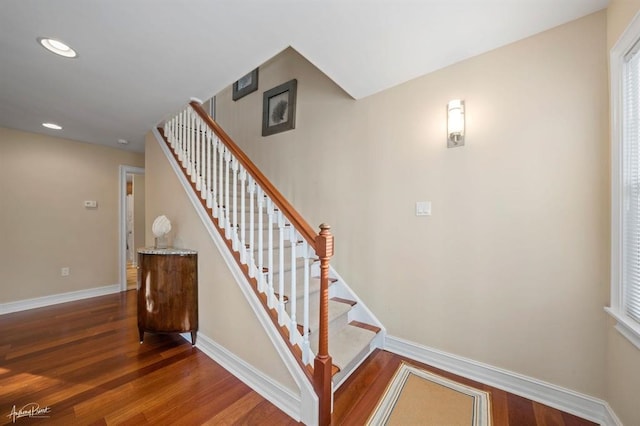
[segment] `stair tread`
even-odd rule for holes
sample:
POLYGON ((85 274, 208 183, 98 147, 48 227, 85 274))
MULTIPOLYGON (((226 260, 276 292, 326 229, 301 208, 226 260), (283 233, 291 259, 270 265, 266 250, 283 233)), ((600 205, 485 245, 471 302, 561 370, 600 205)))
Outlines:
POLYGON ((377 334, 378 333, 382 330, 380 327, 365 323, 357 321, 350 321, 349 325, 366 329, 373 332, 377 334))
POLYGON ((332 297, 331 300, 347 304, 351 306, 355 306, 357 303, 356 301, 349 299, 342 298, 338 297, 332 297))
MULTIPOLYGON (((332 363, 342 370, 368 346, 377 333, 357 326, 348 325, 339 329, 329 333, 329 352, 332 358, 332 363)), ((317 341, 311 341, 311 348, 316 354, 318 350, 318 345, 317 341)))

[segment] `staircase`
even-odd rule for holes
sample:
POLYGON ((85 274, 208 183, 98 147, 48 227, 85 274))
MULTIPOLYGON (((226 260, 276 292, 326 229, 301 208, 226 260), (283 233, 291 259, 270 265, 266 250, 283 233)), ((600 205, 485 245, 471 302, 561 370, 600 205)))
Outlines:
POLYGON ((384 331, 379 322, 329 264, 333 251, 333 238, 327 225, 321 225, 319 234, 315 232, 219 126, 208 116, 199 103, 194 101, 158 130, 170 153, 169 160, 175 162, 190 184, 189 190, 198 197, 210 220, 225 241, 226 246, 238 263, 246 278, 244 285, 249 285, 296 360, 318 396, 318 403, 317 424, 329 424, 333 393, 375 348, 382 346, 384 331))

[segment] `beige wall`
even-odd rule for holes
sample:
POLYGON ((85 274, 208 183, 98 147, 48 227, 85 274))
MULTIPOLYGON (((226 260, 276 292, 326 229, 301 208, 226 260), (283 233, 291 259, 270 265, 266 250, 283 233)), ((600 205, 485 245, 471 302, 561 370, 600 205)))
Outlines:
MULTIPOLYGON (((638 395, 640 395, 640 351, 612 327, 616 322, 610 319, 608 331, 606 381, 606 398, 624 425, 640 425, 640 409, 638 405, 638 395)), ((613 0, 607 11, 607 43, 609 50, 613 47, 633 18, 640 10, 640 0, 613 0)))
POLYGON ((336 239, 335 267, 386 326, 389 334, 603 398, 607 320, 603 308, 608 299, 608 139, 606 44, 606 14, 601 12, 433 73, 356 102, 292 49, 261 66, 259 91, 233 103, 230 87, 217 95, 217 120, 314 226, 324 221, 331 223, 336 239), (298 78, 298 109, 296 130, 261 138, 262 92, 293 78, 298 78), (465 98, 467 110, 467 139, 465 148, 446 149, 445 108, 448 100, 465 98), (414 216, 415 201, 432 201, 434 214, 426 219, 414 216))
MULTIPOLYGON (((149 228, 157 216, 165 214, 173 226, 168 238, 175 247, 198 250, 199 322, 200 332, 207 336, 270 377, 275 381, 297 393, 297 387, 258 321, 199 218, 153 135, 148 134, 145 147, 146 207, 146 221, 149 228)), ((147 245, 151 246, 154 242, 152 232, 146 232, 147 245)))
POLYGON ((143 155, 91 144, 0 128, 0 231, 2 251, 0 258, 0 303, 39 297, 118 284, 118 225, 119 165, 143 166, 143 155), (97 200, 98 209, 86 209, 82 203, 86 200, 97 200), (61 277, 61 267, 70 267, 69 277, 61 277))

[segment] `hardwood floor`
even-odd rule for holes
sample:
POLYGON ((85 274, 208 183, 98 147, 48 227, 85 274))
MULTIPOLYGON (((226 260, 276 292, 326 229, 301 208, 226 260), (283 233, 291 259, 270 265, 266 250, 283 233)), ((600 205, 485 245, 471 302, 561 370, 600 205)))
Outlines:
MULTIPOLYGON (((0 424, 13 424, 12 410, 28 409, 30 404, 39 404, 40 409, 50 408, 46 419, 28 418, 15 418, 15 424, 92 425, 130 424, 177 425, 292 425, 297 423, 179 336, 146 334, 144 344, 139 344, 137 333, 135 291, 121 293, 0 316, 0 424)), ((337 392, 334 405, 333 425, 363 425, 403 358, 379 349, 367 359, 359 370, 337 392)), ((461 378, 408 360, 414 364, 491 393, 494 425, 590 425, 594 424, 576 417, 491 387, 461 378)))
POLYGON ((128 290, 136 289, 137 285, 137 267, 133 265, 134 264, 128 262, 126 271, 127 287, 128 290))
POLYGON ((568 426, 597 425, 597 424, 572 415, 487 385, 482 384, 435 368, 386 351, 376 350, 361 366, 355 374, 350 377, 336 393, 334 402, 333 425, 360 425, 365 424, 392 378, 399 365, 403 361, 456 381, 460 383, 490 392, 492 417, 494 426, 568 426))
POLYGON ((0 316, 0 424, 12 424, 11 412, 31 403, 50 408, 47 419, 17 418, 15 424, 36 422, 59 425, 148 424, 158 425, 241 424, 272 424, 285 425, 297 423, 178 335, 162 335, 146 334, 144 344, 139 344, 136 315, 135 291, 128 292, 0 316))

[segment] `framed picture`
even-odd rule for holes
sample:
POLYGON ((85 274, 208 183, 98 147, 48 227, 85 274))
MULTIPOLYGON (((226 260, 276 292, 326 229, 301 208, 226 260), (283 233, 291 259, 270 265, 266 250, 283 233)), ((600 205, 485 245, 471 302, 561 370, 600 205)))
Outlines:
POLYGON ((232 99, 235 101, 258 89, 258 67, 252 71, 236 81, 233 85, 232 99))
POLYGON ((296 99, 297 84, 297 80, 294 79, 267 91, 263 95, 263 113, 262 136, 266 136, 285 131, 290 130, 295 128, 296 99))

